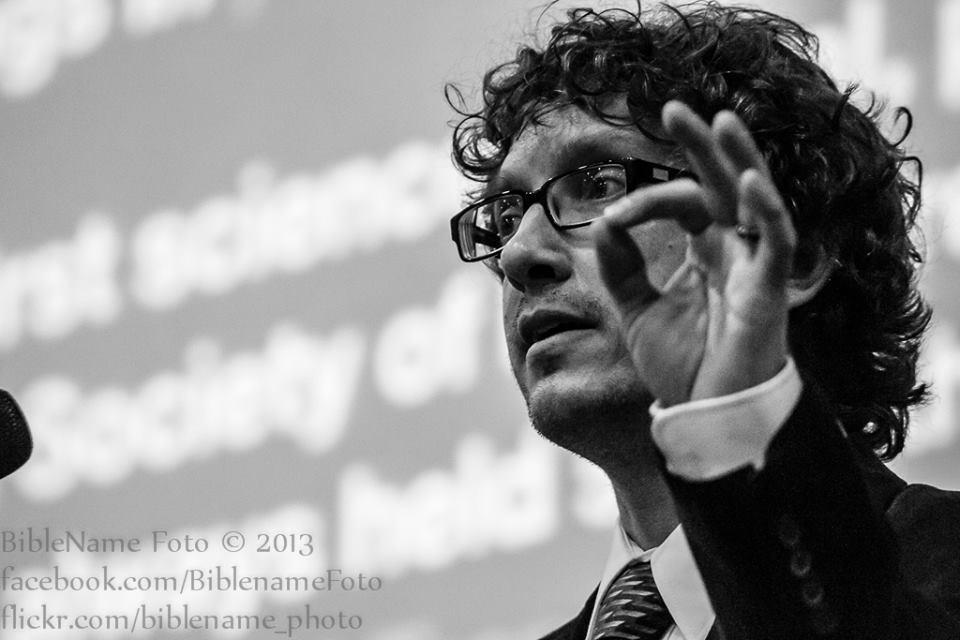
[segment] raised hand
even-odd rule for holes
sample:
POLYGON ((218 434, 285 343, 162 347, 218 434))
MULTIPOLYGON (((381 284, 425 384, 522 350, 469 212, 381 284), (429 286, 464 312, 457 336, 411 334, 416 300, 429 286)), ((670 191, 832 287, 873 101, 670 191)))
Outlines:
POLYGON ((684 104, 672 101, 663 108, 662 119, 666 133, 683 149, 698 180, 684 179, 636 190, 609 207, 604 217, 592 224, 598 262, 604 282, 618 304, 624 336, 643 383, 665 405, 728 394, 759 384, 775 375, 787 358, 788 284, 796 241, 795 231, 763 158, 743 123, 731 112, 719 112, 710 126, 684 104), (674 219, 690 234, 686 260, 660 291, 652 286, 647 277, 644 260, 632 233, 642 233, 642 224, 653 219, 674 219))

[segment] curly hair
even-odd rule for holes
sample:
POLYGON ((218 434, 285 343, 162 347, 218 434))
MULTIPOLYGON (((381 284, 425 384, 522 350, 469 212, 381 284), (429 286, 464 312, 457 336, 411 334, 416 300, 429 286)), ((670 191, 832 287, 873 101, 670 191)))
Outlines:
POLYGON ((454 162, 465 176, 484 183, 500 167, 518 133, 554 110, 571 104, 613 124, 625 125, 604 110, 612 97, 625 97, 632 123, 653 139, 666 144, 657 125, 661 108, 668 100, 682 100, 708 121, 720 110, 731 109, 746 123, 768 163, 781 194, 789 204, 799 240, 794 270, 802 274, 824 257, 835 264, 831 277, 815 298, 791 311, 789 326, 791 350, 800 370, 824 390, 849 434, 867 443, 882 460, 892 459, 903 449, 911 407, 927 400, 928 386, 917 381, 917 358, 931 312, 915 286, 922 257, 911 237, 920 203, 920 162, 902 149, 913 120, 906 108, 896 110, 896 121, 905 120, 903 136, 889 141, 879 130, 883 105, 872 97, 864 111, 850 102, 856 85, 842 91, 817 63, 818 39, 795 22, 762 10, 725 6, 712 1, 644 9, 635 9, 569 9, 567 20, 552 27, 547 45, 520 46, 514 59, 490 69, 484 76, 481 108, 469 110, 460 91, 448 85, 447 100, 462 118, 454 131, 454 162), (915 182, 904 168, 908 163, 917 167, 915 182))

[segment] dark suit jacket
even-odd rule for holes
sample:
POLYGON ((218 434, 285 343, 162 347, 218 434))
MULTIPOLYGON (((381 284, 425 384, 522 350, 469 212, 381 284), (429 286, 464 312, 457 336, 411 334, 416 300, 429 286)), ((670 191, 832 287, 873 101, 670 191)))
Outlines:
MULTIPOLYGON (((689 482, 669 476, 677 510, 718 619, 709 640, 795 640, 821 638, 852 640, 960 640, 960 494, 922 485, 908 485, 884 466, 870 451, 847 439, 824 398, 808 383, 797 406, 769 447, 764 470, 743 469, 711 482, 689 482)), ((596 591, 578 616, 542 640, 584 640, 596 591)))

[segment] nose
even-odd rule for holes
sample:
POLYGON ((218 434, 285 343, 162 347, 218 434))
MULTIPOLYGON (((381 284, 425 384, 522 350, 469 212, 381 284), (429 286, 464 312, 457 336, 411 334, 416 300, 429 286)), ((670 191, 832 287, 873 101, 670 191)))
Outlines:
POLYGON ((571 273, 571 263, 568 244, 559 230, 555 228, 548 218, 541 204, 534 204, 526 212, 521 219, 516 232, 504 246, 500 254, 500 266, 506 278, 515 289, 524 292, 547 287, 567 279, 571 273))

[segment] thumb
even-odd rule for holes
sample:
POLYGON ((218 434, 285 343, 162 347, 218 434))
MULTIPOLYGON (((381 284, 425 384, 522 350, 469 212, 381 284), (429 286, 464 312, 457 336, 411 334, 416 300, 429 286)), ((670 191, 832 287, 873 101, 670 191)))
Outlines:
POLYGON ((608 219, 601 218, 591 225, 591 231, 593 236, 596 256, 602 281, 624 314, 628 316, 632 312, 646 307, 655 302, 661 295, 647 278, 645 260, 637 244, 626 229, 621 226, 612 224, 608 219))

